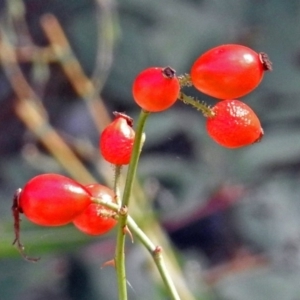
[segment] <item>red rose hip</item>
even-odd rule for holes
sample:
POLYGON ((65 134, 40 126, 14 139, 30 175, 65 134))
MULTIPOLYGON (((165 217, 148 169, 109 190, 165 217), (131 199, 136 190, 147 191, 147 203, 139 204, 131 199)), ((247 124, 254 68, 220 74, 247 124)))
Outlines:
POLYGON ((180 86, 179 81, 173 69, 169 67, 164 68, 156 67, 152 67, 145 70, 138 74, 134 81, 132 89, 133 95, 135 101, 140 107, 146 111, 151 112, 159 112, 167 109, 173 105, 176 101, 179 95, 180 90, 180 86))
POLYGON ((132 127, 132 119, 124 114, 119 113, 115 113, 116 119, 109 124, 103 131, 100 137, 99 147, 101 153, 105 160, 113 164, 118 165, 124 165, 129 164, 134 143, 135 133, 132 127))
POLYGON ((91 196, 84 186, 69 178, 59 174, 42 174, 33 178, 25 184, 19 195, 19 199, 18 208, 20 212, 24 213, 27 218, 34 223, 44 226, 57 226, 64 225, 70 222, 88 206, 91 202, 91 196))
POLYGON ((263 136, 263 130, 257 116, 251 108, 244 103, 238 100, 225 100, 217 103, 212 109, 212 113, 216 114, 212 117, 208 117, 206 123, 206 128, 209 136, 220 145, 229 148, 236 148, 249 145, 259 141, 263 136))
MULTIPOLYGON (((91 235, 97 235, 104 234, 111 230, 118 222, 113 218, 114 212, 111 210, 103 206, 96 203, 91 203, 83 212, 74 219, 73 224, 81 231, 86 234, 91 235)), ((115 202, 115 195, 113 191, 107 187, 100 184, 92 184, 85 187, 91 193, 93 197, 98 198, 107 202, 115 202)))
POLYGON ((219 99, 234 99, 247 94, 257 87, 261 81, 265 70, 272 70, 271 63, 265 53, 258 53, 251 49, 241 45, 231 44, 227 44, 213 48, 202 55, 195 61, 191 69, 191 80, 196 89, 206 94, 219 99))

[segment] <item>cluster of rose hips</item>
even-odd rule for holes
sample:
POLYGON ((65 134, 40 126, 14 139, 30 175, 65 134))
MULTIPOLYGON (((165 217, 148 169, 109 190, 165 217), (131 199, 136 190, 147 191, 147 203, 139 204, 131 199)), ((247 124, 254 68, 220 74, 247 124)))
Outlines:
MULTIPOLYGON (((206 118, 206 128, 209 136, 220 145, 230 148, 235 148, 250 145, 260 140, 263 135, 263 130, 257 116, 249 106, 237 99, 247 94, 257 87, 263 78, 264 71, 271 70, 271 64, 266 54, 256 52, 244 46, 230 44, 213 48, 199 57, 192 66, 190 75, 176 76, 175 71, 169 67, 164 68, 152 67, 144 70, 135 78, 132 89, 135 102, 146 112, 160 112, 169 108, 179 99, 193 105, 202 112, 206 118), (205 104, 196 101, 182 93, 181 87, 192 85, 202 92, 219 100, 216 105, 211 108, 205 104)), ((108 203, 117 203, 116 194, 106 186, 94 184, 84 186, 67 177, 56 174, 44 174, 32 178, 23 188, 18 190, 14 198, 13 211, 15 222, 16 243, 22 251, 22 246, 19 239, 19 214, 23 213, 31 222, 44 226, 59 226, 72 223, 80 230, 86 234, 95 235, 104 234, 113 228, 117 222, 117 214, 112 210, 95 202, 96 198, 108 203)), ((115 113, 115 119, 102 132, 99 145, 100 151, 105 160, 114 165, 120 166, 129 164, 135 139, 135 132, 133 128, 133 120, 127 115, 120 113, 115 113)))
POLYGON ((61 226, 72 222, 79 230, 88 235, 97 235, 104 234, 111 230, 116 224, 115 212, 95 202, 94 199, 108 203, 116 203, 116 198, 115 193, 109 188, 103 185, 96 183, 83 186, 79 183, 65 176, 58 174, 47 173, 36 176, 27 182, 23 188, 16 191, 12 208, 15 222, 15 241, 21 253, 30 260, 23 252, 23 247, 19 239, 20 225, 19 213, 22 213, 32 222, 38 225, 45 226, 61 226))
MULTIPOLYGON (((206 118, 207 116, 206 127, 208 135, 216 142, 224 147, 235 148, 246 146, 254 143, 258 141, 262 138, 263 134, 259 119, 252 109, 247 105, 239 100, 238 98, 247 94, 256 88, 262 80, 265 71, 272 69, 271 63, 265 53, 257 53, 251 49, 242 45, 228 44, 216 47, 208 51, 199 57, 194 63, 191 69, 190 75, 176 77, 174 72, 169 68, 149 68, 140 73, 135 80, 133 86, 133 95, 136 102, 141 108, 147 111, 154 112, 165 110, 174 104, 178 98, 180 92, 180 88, 185 85, 192 85, 201 92, 220 100, 214 107, 210 108, 203 104, 197 108, 201 110, 206 118)), ((184 101, 184 98, 179 98, 184 101)))

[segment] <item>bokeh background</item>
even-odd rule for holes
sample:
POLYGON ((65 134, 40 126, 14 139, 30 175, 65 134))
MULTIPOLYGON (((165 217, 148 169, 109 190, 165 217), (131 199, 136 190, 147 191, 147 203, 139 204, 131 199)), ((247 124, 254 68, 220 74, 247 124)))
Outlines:
MULTIPOLYGON (((205 120, 200 113, 180 102, 166 112, 151 115, 146 127, 147 138, 138 173, 139 181, 143 191, 131 208, 134 214, 148 232, 159 229, 162 240, 175 254, 181 270, 171 273, 181 278, 193 295, 182 299, 221 300, 300 300, 300 130, 300 43, 300 1, 263 0, 257 1, 219 0, 125 0, 121 1, 105 0, 1 0, 0 143, 0 300, 76 300, 117 299, 114 270, 109 267, 101 268, 102 264, 113 257, 115 232, 99 238, 88 237, 75 230, 71 225, 60 228, 42 228, 31 224, 23 218, 21 236, 29 255, 43 257, 35 264, 24 261, 12 244, 14 237, 11 213, 12 196, 17 187, 21 187, 34 175, 47 172, 53 172, 65 174, 85 183, 95 180, 112 185, 112 168, 101 159, 98 149, 99 133, 115 110, 125 112, 135 119, 140 111, 132 100, 131 85, 137 73, 149 66, 172 66, 179 74, 188 73, 193 62, 200 54, 212 47, 224 43, 239 43, 267 53, 273 62, 274 71, 267 74, 259 87, 242 99, 258 113, 265 131, 265 136, 261 143, 241 149, 233 150, 222 148, 209 139, 205 131, 205 120), (68 45, 63 38, 62 32, 67 36, 68 45), (60 47, 50 48, 50 39, 53 44, 60 47), (51 22, 57 20, 61 27, 51 22)), ((132 245, 129 241, 127 248, 127 262, 130 299, 169 299, 164 293, 149 255, 137 241, 132 245)), ((188 88, 186 92, 213 105, 217 101, 188 88)))

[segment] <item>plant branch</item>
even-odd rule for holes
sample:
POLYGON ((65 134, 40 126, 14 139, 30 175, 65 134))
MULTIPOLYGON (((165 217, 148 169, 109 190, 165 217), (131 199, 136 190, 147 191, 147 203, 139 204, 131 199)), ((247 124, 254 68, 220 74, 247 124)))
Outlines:
POLYGON ((215 115, 211 108, 205 103, 197 100, 192 97, 187 95, 182 92, 180 92, 179 96, 179 100, 180 100, 185 104, 191 105, 192 106, 199 111, 201 111, 205 117, 212 117, 215 115))
POLYGON ((167 290, 169 294, 173 300, 180 300, 180 298, 177 291, 173 281, 166 267, 162 254, 162 247, 159 246, 155 246, 145 233, 140 229, 133 219, 129 216, 127 221, 129 229, 135 234, 148 251, 149 251, 153 258, 159 272, 167 290))
POLYGON ((118 225, 117 240, 115 259, 116 266, 118 287, 119 297, 120 300, 127 300, 127 285, 125 267, 125 238, 127 222, 127 209, 129 202, 135 177, 138 163, 143 142, 143 134, 145 123, 149 113, 144 111, 141 111, 137 126, 134 144, 130 162, 128 169, 127 174, 122 201, 119 217, 118 225))
MULTIPOLYGON (((104 200, 97 198, 92 198, 93 202, 100 204, 113 210, 119 213, 119 219, 121 214, 126 214, 128 227, 132 233, 134 233, 139 240, 145 247, 152 256, 162 279, 169 294, 172 298, 170 299, 176 300, 180 300, 178 293, 170 275, 165 264, 162 253, 162 246, 155 246, 153 242, 149 238, 137 224, 131 216, 127 215, 127 211, 120 212, 118 205, 114 203, 104 200)), ((119 276, 126 279, 125 273, 122 272, 119 276)))
POLYGON ((130 163, 128 168, 124 191, 122 202, 122 206, 128 206, 133 186, 137 168, 142 146, 144 141, 143 135, 144 133, 144 129, 147 118, 148 117, 150 113, 145 111, 141 110, 136 130, 135 139, 133 147, 133 151, 131 157, 130 163))

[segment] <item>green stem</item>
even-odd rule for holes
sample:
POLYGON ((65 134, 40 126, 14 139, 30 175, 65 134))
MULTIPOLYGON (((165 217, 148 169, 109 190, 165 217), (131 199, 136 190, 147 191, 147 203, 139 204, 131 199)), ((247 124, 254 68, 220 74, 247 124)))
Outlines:
POLYGON ((137 126, 133 148, 130 163, 128 168, 123 197, 119 215, 117 238, 116 250, 115 257, 115 261, 117 276, 118 292, 119 296, 119 300, 127 300, 127 284, 125 266, 125 240, 127 221, 128 214, 127 213, 127 208, 129 204, 131 194, 134 180, 136 173, 139 158, 143 142, 143 133, 146 121, 149 113, 142 110, 140 114, 137 126))
POLYGON ((115 165, 114 176, 114 184, 113 189, 116 196, 116 199, 119 206, 120 204, 120 178, 122 167, 121 165, 115 165))
POLYGON ((115 263, 117 279, 118 292, 119 300, 127 300, 127 282, 126 278, 125 257, 125 229, 127 221, 127 209, 122 208, 121 207, 122 213, 120 212, 119 216, 118 227, 117 238, 117 242, 115 256, 115 263))
POLYGON ((163 281, 168 292, 172 300, 180 300, 180 298, 177 291, 173 281, 172 280, 164 262, 162 254, 162 247, 158 246, 155 246, 145 233, 140 229, 133 219, 129 216, 128 217, 128 221, 127 219, 129 229, 135 234, 152 256, 163 281))
POLYGON ((122 202, 122 206, 128 206, 133 185, 139 159, 144 140, 143 137, 144 129, 147 118, 148 117, 150 113, 145 111, 141 110, 137 125, 134 144, 133 147, 133 151, 131 157, 130 163, 128 168, 124 191, 122 202))
MULTIPOLYGON (((139 240, 142 243, 152 256, 163 281, 168 292, 172 300, 180 300, 178 293, 164 262, 162 254, 162 248, 159 246, 155 246, 151 240, 148 237, 135 222, 134 219, 127 215, 127 223, 130 230, 139 240)), ((101 199, 96 198, 92 198, 93 202, 103 205, 115 211, 115 212, 119 212, 119 208, 115 203, 107 202, 101 199)))
POLYGON ((211 108, 205 103, 197 100, 192 97, 187 95, 182 92, 180 92, 179 96, 179 100, 180 100, 184 103, 192 106, 196 109, 202 112, 205 117, 214 117, 215 115, 215 114, 211 108))

